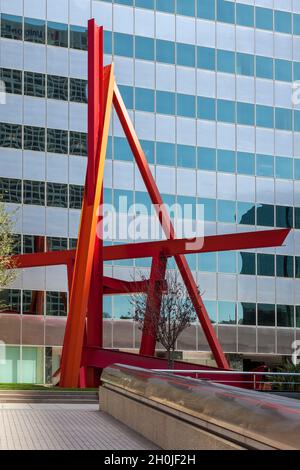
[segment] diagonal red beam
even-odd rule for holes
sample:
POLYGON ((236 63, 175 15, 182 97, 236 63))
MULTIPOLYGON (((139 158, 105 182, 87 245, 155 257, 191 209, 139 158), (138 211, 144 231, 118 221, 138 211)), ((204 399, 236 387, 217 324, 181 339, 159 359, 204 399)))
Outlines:
MULTIPOLYGON (((281 246, 289 233, 291 229, 277 229, 273 230, 268 230, 245 232, 229 234, 208 236, 203 238, 194 239, 194 249, 192 246, 191 239, 179 239, 158 241, 130 244, 107 246, 103 247, 103 258, 105 261, 152 257, 161 254, 168 257, 180 254, 189 254, 205 252, 232 251, 230 250, 252 249, 281 246)), ((66 264, 75 258, 76 250, 66 250, 51 252, 16 255, 12 257, 12 266, 19 268, 40 267, 66 264)))
MULTIPOLYGON (((147 293, 149 288, 150 280, 136 281, 126 281, 118 279, 114 279, 109 277, 103 277, 104 293, 106 295, 110 295, 127 294, 134 293, 143 292, 147 293)), ((161 281, 160 285, 162 292, 166 290, 166 283, 161 281)))

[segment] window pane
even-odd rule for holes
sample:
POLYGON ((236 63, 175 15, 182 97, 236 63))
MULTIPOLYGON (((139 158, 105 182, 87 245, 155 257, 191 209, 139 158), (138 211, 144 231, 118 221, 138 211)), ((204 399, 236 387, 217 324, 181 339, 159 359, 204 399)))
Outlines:
POLYGON ((206 148, 200 147, 197 149, 198 161, 198 167, 199 169, 216 171, 216 150, 211 148, 206 148))
POLYGON ((23 32, 23 21, 21 16, 17 16, 4 14, 2 12, 1 17, 1 35, 2 37, 16 40, 22 40, 23 32))
POLYGON ((24 21, 24 40, 26 41, 38 43, 45 44, 45 22, 46 21, 29 18, 25 18, 24 21))
POLYGON ((217 0, 217 20, 222 22, 234 24, 235 22, 235 4, 226 0, 217 0))
POLYGON ((1 311, 16 313, 21 313, 21 291, 16 289, 4 289, 0 291, 0 299, 1 311))
POLYGON ((215 70, 215 49, 211 48, 203 47, 198 47, 197 50, 197 64, 198 68, 206 69, 209 70, 215 70))
POLYGON ((145 111, 150 112, 154 112, 154 91, 149 89, 143 88, 135 88, 135 106, 137 110, 145 111))
POLYGON ((156 144, 156 162, 157 164, 174 166, 175 164, 175 146, 174 144, 158 142, 156 144))
POLYGON ((69 151, 70 155, 74 155, 87 156, 87 135, 84 133, 72 131, 70 131, 70 147, 69 151))
POLYGON ((216 254, 217 253, 200 253, 199 256, 199 267, 200 271, 209 272, 215 272, 217 271, 216 254))
MULTIPOLYGON (((46 251, 58 251, 67 250, 68 248, 68 243, 67 238, 57 237, 47 237, 46 242, 46 251)), ((48 183, 51 184, 53 183, 48 183)))
POLYGON ((67 314, 66 310, 67 298, 66 293, 58 292, 52 292, 48 291, 46 294, 46 315, 57 316, 66 316, 67 314))
POLYGON ((154 60, 154 41, 152 38, 148 38, 139 36, 135 36, 135 54, 136 58, 147 60, 154 60))
POLYGON ((256 27, 260 29, 273 30, 273 10, 265 8, 256 7, 256 27))
POLYGON ((292 305, 277 305, 277 326, 280 327, 287 327, 294 328, 294 306, 292 305))
POLYGON ((42 152, 45 151, 45 128, 36 127, 30 126, 24 126, 24 149, 27 150, 31 150, 38 151, 42 152))
POLYGON ((236 302, 220 301, 218 303, 218 323, 221 324, 236 324, 236 302))
POLYGON ((44 182, 24 180, 23 199, 24 204, 41 205, 45 205, 45 184, 44 182))
POLYGON ((235 102, 226 100, 218 100, 217 103, 217 118, 219 121, 233 123, 235 122, 235 102))
POLYGON ((238 303, 238 323, 242 325, 256 325, 256 304, 254 303, 249 303, 241 302, 243 303, 238 303))
POLYGON ((276 157, 276 177, 279 178, 288 179, 292 179, 293 177, 293 160, 292 158, 282 157, 276 157))
POLYGON ((258 309, 257 307, 258 315, 258 325, 261 326, 275 326, 275 305, 269 304, 258 304, 258 309))
POLYGON ((273 128, 274 126, 274 110, 272 107, 260 105, 256 105, 256 125, 260 127, 273 128))
POLYGON ((275 108, 275 125, 276 129, 285 130, 292 130, 292 110, 287 109, 283 108, 275 108))
POLYGON ((236 273, 236 254, 235 252, 231 252, 227 251, 229 252, 219 252, 218 255, 218 271, 222 273, 236 273))
POLYGON ((175 62, 175 45, 173 42, 162 40, 156 40, 156 60, 159 62, 174 64, 175 62))
POLYGON ((69 185, 69 207, 72 209, 81 209, 82 205, 83 195, 83 188, 82 186, 74 185, 69 185))
POLYGON ((275 9, 274 15, 274 19, 275 31, 281 32, 284 33, 291 33, 292 31, 292 18, 291 13, 286 12, 278 10, 276 11, 275 9))
POLYGON ((249 76, 253 76, 254 74, 254 56, 253 56, 249 54, 241 53, 237 53, 236 58, 237 56, 237 74, 249 76))
POLYGON ((2 123, 0 123, 0 146, 3 147, 19 149, 23 148, 22 147, 22 126, 14 124, 2 123))
POLYGON ((48 45, 51 45, 61 47, 68 47, 68 26, 67 24, 59 23, 48 22, 47 25, 47 37, 48 45))
POLYGON ((217 70, 221 72, 234 73, 235 73, 235 53, 230 51, 221 50, 217 50, 217 70))
POLYGON ((251 275, 255 275, 256 273, 255 253, 242 252, 238 254, 238 274, 251 275))
POLYGON ((236 221, 236 205, 235 201, 232 201, 218 200, 218 221, 221 222, 235 223, 236 221))
POLYGON ((54 207, 60 207, 67 208, 68 206, 68 187, 66 184, 50 183, 48 181, 47 186, 47 206, 54 207))
POLYGON ((129 145, 127 139, 122 138, 118 137, 114 137, 114 158, 118 160, 123 160, 132 161, 133 157, 132 158, 132 153, 129 145))
POLYGON ((215 19, 215 0, 197 0, 197 16, 201 18, 213 20, 215 19))
POLYGON ((79 26, 70 26, 70 48, 82 50, 87 50, 87 29, 79 26))
POLYGON ((265 155, 257 155, 256 158, 256 168, 257 176, 266 176, 273 177, 274 175, 274 158, 273 156, 265 155))
POLYGON ((0 179, 0 193, 2 201, 8 203, 21 203, 22 201, 22 181, 17 179, 1 178, 0 179))
POLYGON ((293 227, 293 209, 292 207, 280 206, 276 206, 276 226, 279 227, 289 228, 293 227))
POLYGON ((191 95, 181 94, 177 94, 177 114, 181 116, 188 117, 196 117, 196 108, 195 110, 196 104, 196 99, 195 97, 191 95))
POLYGON ((291 82, 292 80, 292 62, 286 60, 276 59, 275 60, 275 79, 281 81, 291 82))
POLYGON ((237 155, 237 170, 239 174, 254 175, 255 173, 255 162, 254 155, 250 153, 242 152, 238 152, 237 155))
POLYGON ((154 159, 155 149, 154 142, 150 141, 142 140, 140 142, 145 155, 149 164, 154 163, 154 159))
POLYGON ((273 59, 271 58, 256 56, 256 76, 261 78, 272 79, 273 79, 273 59))
POLYGON ((136 7, 140 7, 150 9, 154 9, 154 0, 135 0, 135 5, 136 7))
POLYGON ((276 257, 276 275, 279 277, 294 277, 294 267, 293 263, 294 259, 292 256, 288 256, 278 255, 276 257))
POLYGON ((173 13, 175 12, 175 0, 156 0, 156 8, 157 10, 166 12, 173 13))
POLYGON ((70 78, 70 101, 74 102, 83 103, 87 103, 87 81, 85 80, 80 79, 70 78))
POLYGON ((156 112, 162 114, 167 114, 174 115, 175 113, 175 94, 170 92, 158 91, 156 91, 156 112))
POLYGON ((181 167, 190 168, 196 168, 196 151, 195 147, 183 145, 177 145, 177 165, 181 167))
POLYGON ((237 102, 237 123, 240 124, 245 125, 249 125, 253 126, 254 124, 254 106, 253 104, 237 102))
POLYGON ((133 88, 128 86, 120 85, 119 88, 119 90, 121 94, 125 104, 128 109, 133 109, 133 88))
POLYGON ((25 95, 39 97, 45 97, 45 75, 40 73, 33 72, 29 72, 25 71, 24 74, 24 91, 25 95))
POLYGON ((195 65, 195 46, 184 44, 177 43, 177 63, 178 65, 194 67, 195 65))
POLYGON ((215 110, 216 104, 216 100, 212 98, 198 97, 197 100, 197 110, 198 118, 200 119, 215 120, 216 116, 216 108, 215 110))
POLYGON ((275 255, 267 254, 257 254, 257 274, 263 276, 273 276, 275 275, 274 256, 275 255))
POLYGON ((218 171, 234 173, 236 170, 236 157, 235 152, 227 150, 218 150, 217 153, 217 169, 218 171))
POLYGON ((203 198, 199 198, 199 204, 203 204, 204 208, 204 217, 205 221, 216 221, 216 201, 215 199, 203 198))
POLYGON ((255 225, 255 205, 251 203, 243 202, 238 202, 237 205, 237 213, 238 211, 237 219, 237 223, 241 224, 250 225, 255 225))
POLYGON ((239 4, 237 2, 236 7, 236 21, 238 25, 253 27, 254 25, 254 7, 249 5, 239 4))
POLYGON ((5 68, 1 68, 0 71, 0 79, 3 83, 4 81, 5 88, 3 89, 2 90, 3 86, 1 83, 1 87, 0 92, 4 92, 14 94, 22 94, 22 72, 18 70, 7 69, 5 68))
POLYGON ((49 129, 48 127, 47 132, 47 151, 53 153, 69 154, 68 153, 68 132, 63 130, 49 129))
POLYGON ((68 78, 59 76, 48 75, 47 80, 47 97, 50 99, 56 99, 66 101, 68 101, 68 78))
POLYGON ((177 3, 177 14, 181 15, 194 16, 195 16, 195 0, 177 0, 176 5, 177 3))

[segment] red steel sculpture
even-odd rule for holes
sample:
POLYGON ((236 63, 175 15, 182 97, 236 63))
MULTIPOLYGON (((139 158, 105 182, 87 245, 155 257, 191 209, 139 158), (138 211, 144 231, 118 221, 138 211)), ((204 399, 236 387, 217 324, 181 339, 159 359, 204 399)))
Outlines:
MULTIPOLYGON (((154 357, 156 344, 155 331, 145 327, 142 336, 139 355, 111 350, 103 348, 103 320, 102 311, 103 295, 122 294, 130 292, 148 292, 148 298, 145 316, 149 316, 154 304, 158 316, 160 312, 160 302, 165 286, 164 282, 167 259, 174 256, 178 268, 192 301, 212 353, 219 369, 229 369, 227 360, 210 321, 208 314, 184 254, 277 246, 281 246, 289 233, 289 229, 259 231, 210 236, 197 240, 177 239, 174 229, 125 106, 114 78, 114 65, 103 67, 103 28, 96 25, 92 18, 88 25, 88 162, 77 248, 73 250, 57 252, 42 252, 13 256, 15 263, 19 268, 43 266, 67 265, 69 296, 69 307, 61 361, 60 380, 60 387, 94 386, 99 383, 101 369, 109 364, 117 363, 155 368, 166 368, 166 361, 154 357), (99 222, 101 228, 101 215, 98 211, 103 201, 103 176, 112 107, 114 106, 149 195, 167 239, 162 241, 128 244, 113 246, 103 246, 103 241, 99 233, 99 222), (132 282, 111 278, 103 275, 103 262, 107 260, 115 260, 152 257, 150 280, 132 282), (160 298, 154 293, 157 289, 160 293, 160 298)), ((213 368, 180 362, 176 366, 188 370, 200 368, 209 370, 213 368)))

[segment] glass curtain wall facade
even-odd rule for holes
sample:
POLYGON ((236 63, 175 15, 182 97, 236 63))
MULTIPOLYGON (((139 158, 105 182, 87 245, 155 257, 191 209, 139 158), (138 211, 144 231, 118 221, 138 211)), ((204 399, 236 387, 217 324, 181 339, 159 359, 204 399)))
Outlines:
MULTIPOLYGON (((188 259, 225 352, 253 358, 291 356, 293 340, 300 339, 300 77, 300 6, 297 0, 111 0, 0 0, 1 21, 0 60, 1 98, 0 111, 0 192, 9 210, 15 211, 16 253, 75 248, 77 236, 86 166, 87 142, 87 39, 86 28, 88 19, 92 17, 105 28, 105 63, 115 62, 117 81, 162 195, 168 204, 204 204, 205 234, 216 234, 276 227, 292 227, 292 231, 283 248, 191 255, 188 259)), ((65 268, 24 269, 11 288, 1 293, 9 308, 0 314, 0 340, 6 344, 6 367, 0 366, 0 381, 47 382, 58 367, 66 317, 67 283, 65 268)), ((105 200, 118 207, 119 196, 127 196, 129 203, 141 203, 150 206, 150 202, 115 114, 112 119, 105 174, 105 200)), ((140 335, 130 318, 130 303, 127 296, 104 297, 105 347, 137 349, 140 335)), ((141 270, 149 270, 151 259, 109 263, 104 267, 107 275, 128 279, 141 270)), ((178 341, 177 350, 186 352, 209 351, 201 330, 196 323, 178 341)))

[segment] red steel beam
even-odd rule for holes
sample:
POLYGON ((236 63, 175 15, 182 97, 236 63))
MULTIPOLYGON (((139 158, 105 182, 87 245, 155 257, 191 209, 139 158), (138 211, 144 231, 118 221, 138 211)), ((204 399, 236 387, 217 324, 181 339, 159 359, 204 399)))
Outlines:
MULTIPOLYGON (((161 254, 168 257, 174 256, 178 254, 189 254, 206 252, 231 251, 245 249, 251 249, 281 246, 289 233, 291 229, 276 229, 274 230, 262 230, 229 234, 207 236, 202 239, 201 238, 195 239, 194 247, 191 246, 191 239, 178 239, 129 244, 109 246, 103 247, 103 257, 104 261, 120 260, 136 258, 152 257, 161 254), (185 247, 188 243, 189 248, 185 247)), ((74 259, 76 254, 76 250, 67 250, 58 252, 37 253, 18 255, 12 256, 12 266, 19 268, 39 267, 68 264, 69 261, 74 259)))

